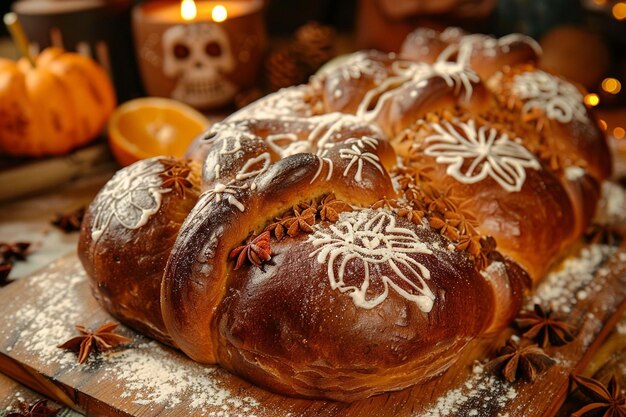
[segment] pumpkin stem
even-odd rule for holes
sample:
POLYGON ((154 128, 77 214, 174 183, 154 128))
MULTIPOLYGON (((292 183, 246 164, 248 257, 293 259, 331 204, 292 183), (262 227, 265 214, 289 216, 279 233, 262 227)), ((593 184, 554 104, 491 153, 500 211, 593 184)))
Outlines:
POLYGON ((4 23, 9 31, 11 35, 12 39, 14 43, 20 51, 21 55, 28 59, 32 66, 35 67, 35 61, 29 50, 28 44, 29 43, 22 26, 16 14, 11 12, 4 15, 4 23))

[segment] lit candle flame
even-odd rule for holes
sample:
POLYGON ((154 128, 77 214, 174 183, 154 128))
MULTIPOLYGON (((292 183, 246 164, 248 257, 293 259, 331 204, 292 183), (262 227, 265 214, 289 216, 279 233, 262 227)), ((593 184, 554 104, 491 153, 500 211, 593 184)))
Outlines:
POLYGON ((212 9, 211 16, 213 21, 218 22, 222 22, 226 20, 228 16, 227 9, 222 5, 217 5, 212 9))
POLYGON ((190 21, 195 19, 197 14, 197 10, 196 5, 194 0, 182 0, 180 10, 181 15, 182 19, 186 21, 190 21))

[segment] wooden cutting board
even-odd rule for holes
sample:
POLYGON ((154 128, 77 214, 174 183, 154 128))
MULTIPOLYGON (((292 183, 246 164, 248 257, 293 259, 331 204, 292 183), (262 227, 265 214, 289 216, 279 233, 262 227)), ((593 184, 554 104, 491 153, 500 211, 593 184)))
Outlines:
POLYGON ((558 362, 533 384, 521 382, 509 384, 484 370, 483 364, 517 331, 511 327, 495 336, 474 341, 462 352, 458 363, 440 377, 427 384, 349 404, 294 399, 270 393, 247 383, 217 367, 200 366, 179 353, 122 327, 122 333, 134 339, 130 346, 92 358, 84 365, 77 365, 75 354, 55 347, 76 334, 73 325, 80 324, 95 328, 111 319, 92 297, 84 272, 76 256, 69 255, 29 278, 19 280, 0 289, 0 316, 0 371, 29 387, 89 415, 100 416, 371 416, 433 416, 547 416, 556 413, 568 390, 570 373, 581 369, 619 318, 626 305, 626 249, 591 244, 566 261, 560 272, 551 274, 535 292, 529 302, 551 303, 577 330, 575 340, 567 346, 545 350, 558 362))

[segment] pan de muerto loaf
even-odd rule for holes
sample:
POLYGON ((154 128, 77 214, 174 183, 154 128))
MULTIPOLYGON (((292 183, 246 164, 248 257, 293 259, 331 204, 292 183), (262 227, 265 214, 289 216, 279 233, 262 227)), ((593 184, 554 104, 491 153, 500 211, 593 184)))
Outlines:
POLYGON ((253 383, 287 395, 350 401, 423 382, 449 368, 470 339, 501 329, 519 312, 524 296, 587 227, 596 207, 601 182, 610 174, 609 154, 603 136, 585 107, 581 90, 563 79, 533 67, 540 51, 535 42, 518 34, 496 39, 449 30, 441 33, 418 31, 408 38, 400 55, 362 51, 304 85, 285 89, 256 102, 214 126, 196 140, 182 160, 164 157, 141 161, 118 172, 94 200, 83 223, 78 253, 92 281, 95 296, 114 316, 131 327, 178 348, 197 361, 218 364, 253 383))

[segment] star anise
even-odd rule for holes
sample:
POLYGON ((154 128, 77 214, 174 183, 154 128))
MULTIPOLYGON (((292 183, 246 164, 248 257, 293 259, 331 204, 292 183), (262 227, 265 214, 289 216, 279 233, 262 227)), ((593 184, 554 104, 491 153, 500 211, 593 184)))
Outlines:
POLYGON ((235 270, 239 269, 244 264, 247 258, 254 266, 261 267, 262 263, 271 259, 270 235, 270 231, 265 231, 246 244, 235 248, 231 251, 230 256, 231 259, 237 258, 235 270))
POLYGON ((444 236, 453 241, 457 241, 460 237, 459 232, 452 224, 446 216, 436 215, 432 215, 429 219, 430 226, 439 231, 440 234, 444 236))
POLYGON ((312 233, 313 229, 312 227, 315 223, 316 208, 311 207, 304 210, 302 210, 298 207, 293 207, 293 215, 282 220, 281 223, 287 230, 287 234, 292 237, 296 236, 301 232, 308 233, 312 233))
POLYGON ((71 212, 67 213, 58 213, 55 219, 51 223, 58 228, 64 232, 69 233, 73 232, 80 231, 81 225, 85 212, 85 207, 83 206, 71 212))
POLYGON ((402 191, 406 191, 409 188, 414 185, 414 182, 412 177, 406 174, 398 174, 400 175, 395 175, 393 178, 397 183, 402 191))
POLYGON ((326 196, 319 204, 317 208, 319 213, 320 218, 322 221, 327 220, 333 222, 337 222, 340 212, 352 211, 352 207, 347 203, 341 200, 337 200, 332 192, 326 196))
POLYGON ((57 347, 59 348, 78 351, 78 363, 82 364, 87 361, 88 357, 92 352, 99 353, 103 352, 121 344, 131 343, 132 339, 119 335, 114 332, 118 325, 117 323, 110 322, 100 326, 97 330, 93 331, 86 328, 82 325, 75 325, 76 328, 82 335, 74 337, 57 347))
POLYGON ((404 192, 404 196, 413 206, 417 207, 422 210, 427 211, 427 205, 426 201, 424 194, 420 188, 416 186, 409 186, 404 192))
POLYGON ((55 417, 63 408, 59 408, 55 409, 47 406, 47 400, 37 400, 34 404, 30 404, 23 402, 19 402, 17 405, 17 410, 9 413, 4 417, 55 417))
POLYGON ((373 204, 372 203, 371 209, 378 209, 382 208, 387 210, 392 211, 393 209, 398 207, 398 201, 395 199, 390 199, 386 197, 388 196, 384 196, 384 197, 373 204))
POLYGON ((474 257, 475 266, 478 271, 485 269, 491 262, 498 261, 503 261, 503 256, 496 251, 497 245, 496 239, 491 236, 482 236, 480 239, 481 249, 480 253, 474 257))
POLYGON ((20 242, 10 243, 0 242, 0 259, 7 261, 15 260, 24 261, 29 252, 31 244, 30 242, 20 242))
POLYGON ((8 277, 13 267, 13 263, 9 261, 1 259, 0 260, 0 286, 3 286, 9 283, 8 277))
POLYGON ((192 170, 187 165, 182 162, 178 161, 160 160, 161 164, 167 169, 159 175, 163 180, 161 187, 165 189, 173 189, 174 191, 179 197, 184 198, 186 190, 192 188, 193 184, 188 178, 192 170))
POLYGON ((428 182, 432 182, 431 174, 434 169, 434 167, 426 164, 421 158, 418 163, 410 160, 408 163, 409 167, 405 168, 404 173, 408 177, 415 183, 428 182))
POLYGON ((186 170, 176 171, 177 172, 172 171, 168 174, 162 174, 163 181, 161 187, 165 189, 173 189, 177 196, 184 198, 186 190, 192 188, 193 186, 192 182, 187 179, 187 178, 191 170, 187 169, 186 170))
POLYGON ((592 413, 606 417, 626 417, 626 397, 622 394, 614 374, 610 379, 607 386, 596 380, 579 375, 572 375, 573 380, 575 381, 579 389, 591 402, 572 414, 572 417, 580 417, 592 413))
POLYGON ((265 231, 269 232, 274 234, 275 238, 279 241, 283 239, 286 234, 287 229, 282 223, 282 219, 277 217, 275 222, 268 225, 264 230, 265 231))
POLYGON ((454 227, 463 235, 477 235, 478 233, 475 228, 479 225, 475 217, 471 214, 465 211, 447 211, 444 216, 447 221, 450 225, 454 227))
POLYGON ((413 202, 408 206, 404 206, 399 208, 397 214, 401 217, 403 217, 415 224, 420 224, 426 214, 424 210, 421 210, 413 206, 413 202))
POLYGON ((159 161, 164 168, 164 173, 166 173, 170 171, 176 171, 186 169, 188 168, 186 164, 182 161, 174 159, 160 159, 159 161))
POLYGON ((517 326, 526 332, 521 335, 526 338, 536 340, 543 349, 549 346, 561 346, 571 342, 574 338, 571 333, 573 329, 570 325, 553 316, 553 312, 549 309, 544 310, 539 304, 534 304, 534 312, 528 313, 522 313, 516 321, 517 326))
POLYGON ((521 378, 528 382, 534 382, 538 375, 542 373, 556 363, 536 345, 521 347, 510 339, 505 346, 499 352, 498 357, 491 361, 486 365, 488 369, 500 373, 508 382, 512 382, 521 378))
POLYGON ((603 244, 613 246, 619 246, 624 238, 624 232, 618 228, 613 226, 603 225, 593 225, 585 232, 584 238, 588 243, 597 244, 603 244))
POLYGON ((471 256, 476 257, 480 257, 482 248, 481 241, 481 237, 478 235, 469 236, 471 235, 463 235, 459 237, 459 240, 456 246, 456 251, 467 251, 471 256))
POLYGON ((449 188, 442 192, 431 186, 423 187, 424 197, 425 202, 429 211, 434 212, 439 211, 437 212, 455 211, 457 210, 458 200, 451 196, 451 189, 449 188))

